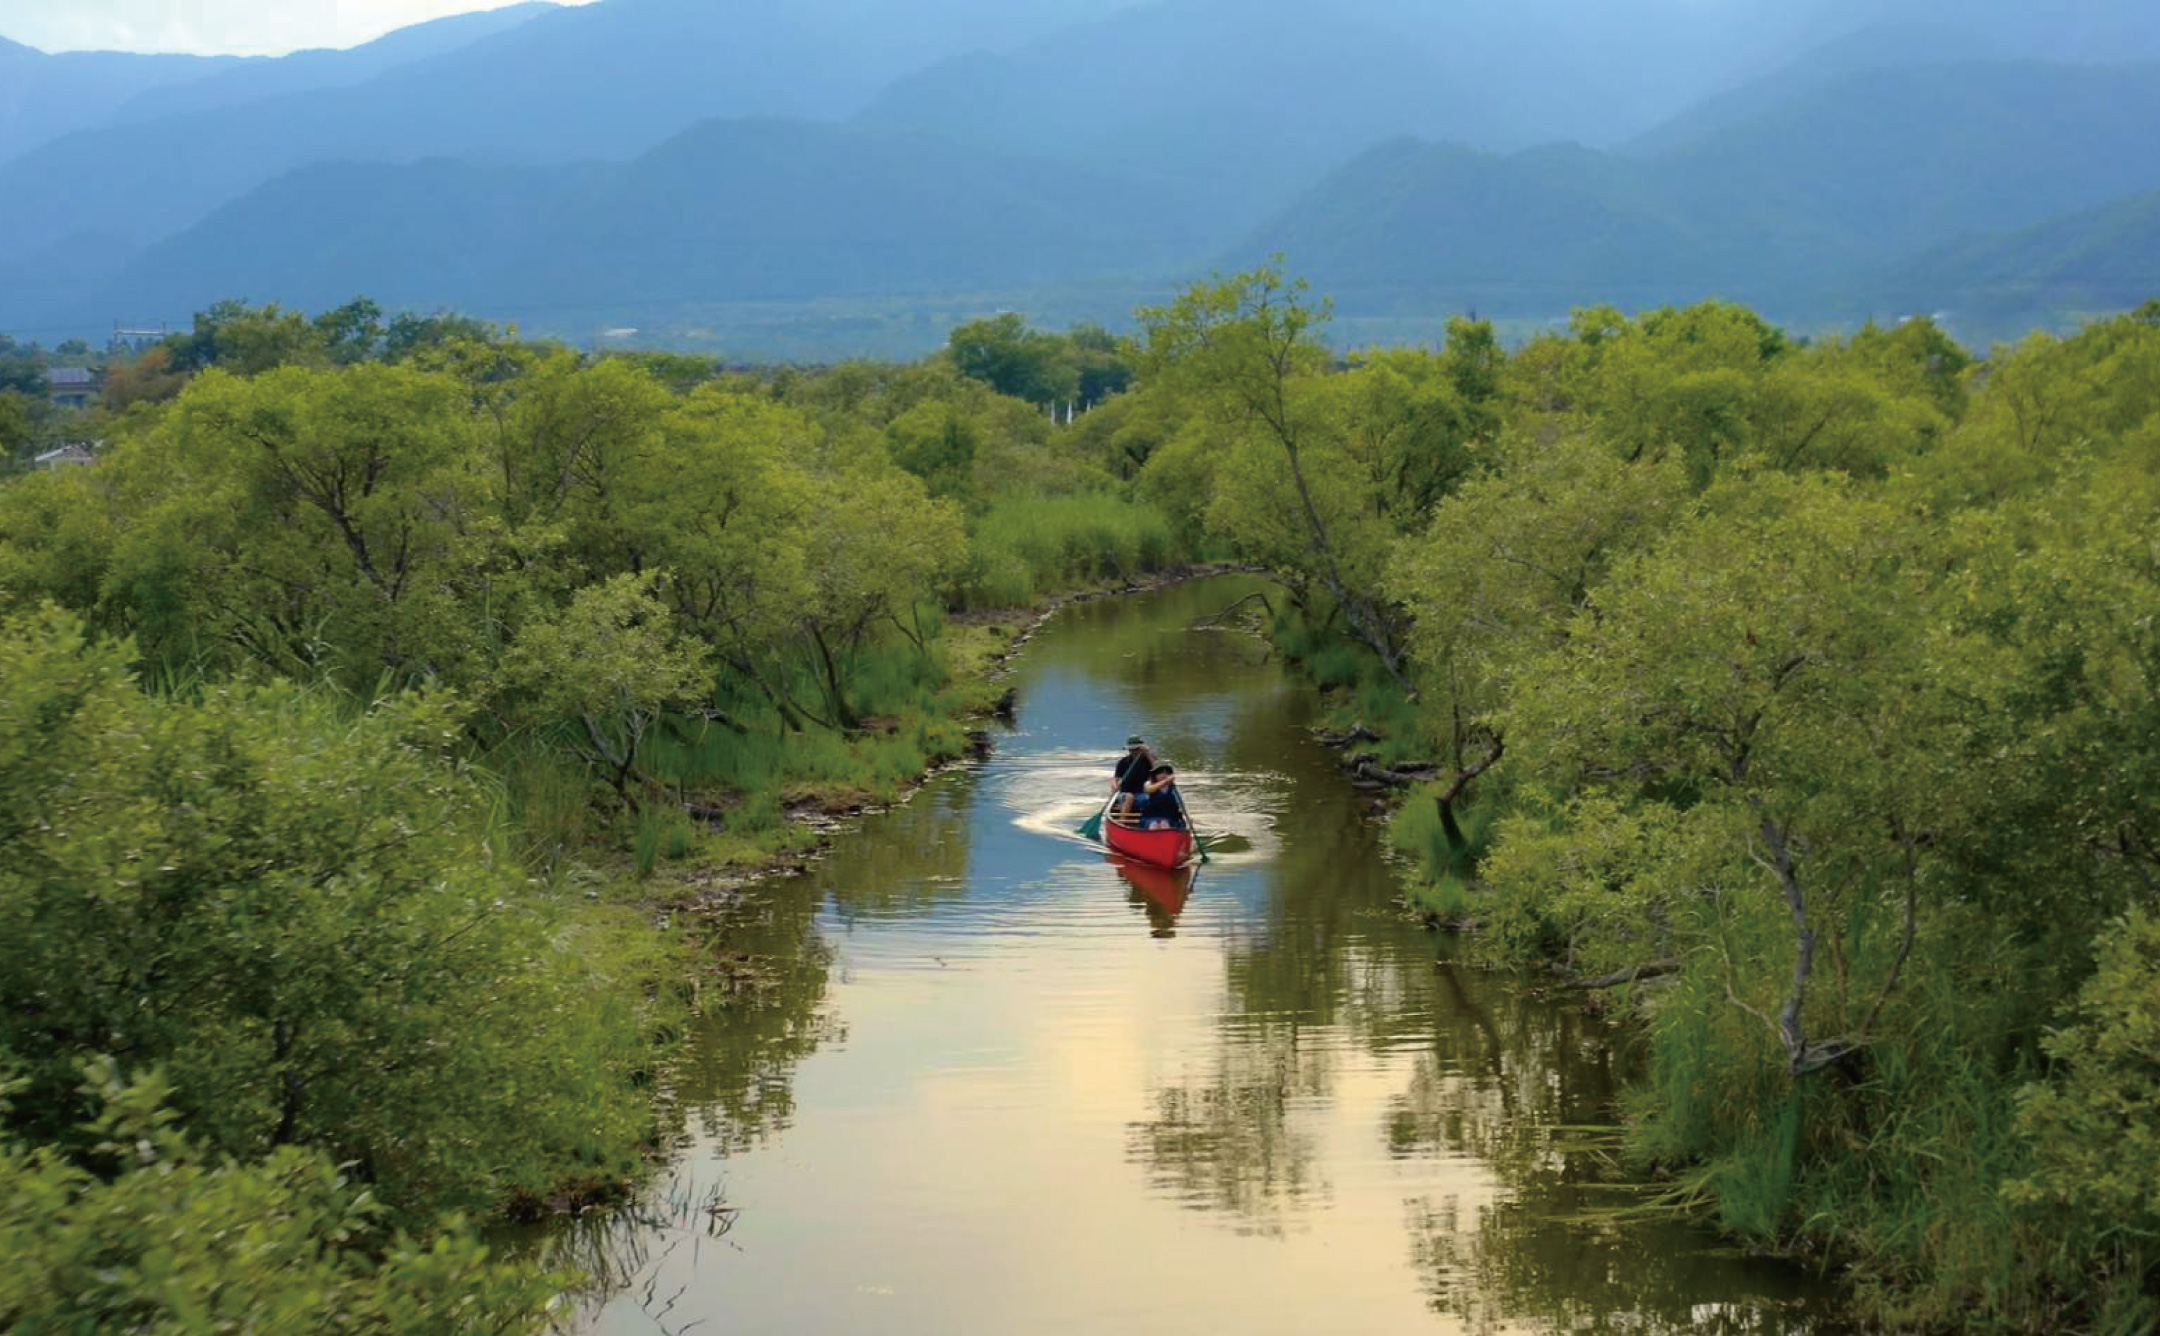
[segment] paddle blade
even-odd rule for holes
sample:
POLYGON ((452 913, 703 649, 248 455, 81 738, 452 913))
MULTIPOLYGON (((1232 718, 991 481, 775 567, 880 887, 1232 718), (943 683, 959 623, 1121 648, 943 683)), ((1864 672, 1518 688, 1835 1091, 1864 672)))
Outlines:
POLYGON ((1081 838, 1091 841, 1099 841, 1101 836, 1101 829, 1104 817, 1104 810, 1099 810, 1078 828, 1077 832, 1081 838))
POLYGON ((1208 852, 1207 840, 1196 836, 1195 841, 1195 847, 1197 854, 1197 862, 1203 865, 1211 861, 1208 852))

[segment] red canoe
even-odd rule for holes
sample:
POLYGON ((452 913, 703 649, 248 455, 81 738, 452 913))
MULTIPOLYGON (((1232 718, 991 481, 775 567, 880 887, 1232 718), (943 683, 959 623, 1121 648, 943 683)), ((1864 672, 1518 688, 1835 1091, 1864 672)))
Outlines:
POLYGON ((1158 868, 1177 870, 1191 861, 1195 851, 1194 837, 1189 830, 1146 830, 1125 826, 1107 820, 1103 823, 1102 835, 1109 848, 1139 863, 1158 868))

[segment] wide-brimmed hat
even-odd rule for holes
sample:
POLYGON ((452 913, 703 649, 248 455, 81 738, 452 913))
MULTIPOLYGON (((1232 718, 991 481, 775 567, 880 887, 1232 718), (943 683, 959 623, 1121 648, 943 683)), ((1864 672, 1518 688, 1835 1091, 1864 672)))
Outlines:
POLYGON ((1129 748, 1138 748, 1146 745, 1144 738, 1136 734, 1128 736, 1126 744, 1129 748))

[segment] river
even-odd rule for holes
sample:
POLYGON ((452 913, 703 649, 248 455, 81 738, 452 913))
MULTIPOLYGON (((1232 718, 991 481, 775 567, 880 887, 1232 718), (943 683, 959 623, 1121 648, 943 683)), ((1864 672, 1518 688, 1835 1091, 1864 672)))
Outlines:
POLYGON ((1382 831, 1308 732, 1316 706, 1250 634, 1192 627, 1255 586, 1230 578, 1063 610, 1014 662, 1019 724, 984 764, 938 776, 909 804, 846 832, 806 878, 763 886, 732 914, 723 985, 744 995, 700 1026, 676 1086, 687 1129, 680 1155, 638 1209, 568 1233, 570 1259, 604 1280, 565 1320, 587 1333, 1156 1333, 1841 1332, 1827 1285, 1793 1266, 1739 1256, 1703 1230, 1618 1213, 1644 1199, 1615 1156, 1616 1036, 1577 1001, 1542 997, 1520 979, 1450 962, 1451 944, 1400 919, 1382 831), (1178 766, 1195 825, 1228 847, 1186 885, 1126 872, 1070 833, 1099 803, 1126 733, 1141 732, 1178 766))

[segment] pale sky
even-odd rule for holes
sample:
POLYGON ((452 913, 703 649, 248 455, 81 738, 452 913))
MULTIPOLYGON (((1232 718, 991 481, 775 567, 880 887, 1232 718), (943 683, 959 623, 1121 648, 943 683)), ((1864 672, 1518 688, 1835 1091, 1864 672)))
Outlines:
POLYGON ((304 47, 351 47, 400 27, 461 12, 497 8, 514 0, 0 0, 0 36, 48 51, 92 49, 254 55, 280 54, 304 47))

